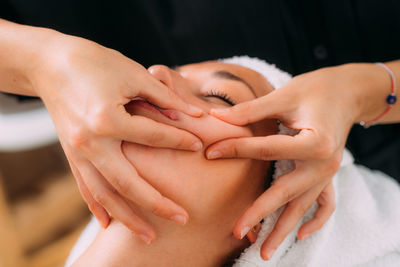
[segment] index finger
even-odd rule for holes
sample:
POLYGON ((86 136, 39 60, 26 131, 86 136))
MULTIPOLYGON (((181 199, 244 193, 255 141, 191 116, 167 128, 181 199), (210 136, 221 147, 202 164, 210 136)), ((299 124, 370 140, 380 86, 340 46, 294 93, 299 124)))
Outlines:
POLYGON ((140 206, 156 215, 180 224, 185 224, 189 216, 185 209, 175 203, 171 200, 165 197, 140 176, 135 169, 123 154, 120 146, 116 149, 104 151, 99 151, 96 158, 92 159, 94 164, 104 177, 115 189, 120 194, 140 206), (98 155, 101 155, 101 159, 98 159, 98 155))
POLYGON ((229 123, 236 125, 244 125, 258 121, 267 118, 279 118, 279 115, 286 110, 290 109, 293 104, 293 99, 286 96, 286 92, 284 92, 284 88, 282 88, 278 91, 275 91, 263 96, 250 101, 245 102, 241 103, 229 108, 217 109, 211 109, 209 114, 229 123))
POLYGON ((155 80, 149 84, 143 91, 143 89, 139 92, 139 96, 141 96, 145 98, 153 104, 165 109, 174 109, 182 112, 188 115, 195 117, 201 117, 203 114, 203 110, 197 107, 187 103, 180 98, 172 89, 165 85, 161 81, 155 80))
POLYGON ((296 136, 284 135, 279 135, 279 134, 260 137, 246 137, 226 139, 213 144, 207 148, 206 154, 208 159, 227 158, 249 158, 261 160, 307 159, 312 158, 314 154, 312 153, 316 142, 313 139, 314 134, 311 130, 303 129, 296 136))
POLYGON ((202 141, 195 135, 187 131, 165 124, 156 121, 146 117, 124 113, 123 116, 114 120, 113 136, 123 140, 153 147, 172 148, 185 150, 198 151, 203 147, 202 141))
POLYGON ((296 169, 293 171, 280 177, 276 182, 260 196, 256 200, 245 212, 236 223, 234 229, 234 236, 240 239, 246 231, 258 223, 262 219, 269 215, 287 203, 300 195, 317 184, 321 182, 315 171, 311 167, 307 168, 296 169))

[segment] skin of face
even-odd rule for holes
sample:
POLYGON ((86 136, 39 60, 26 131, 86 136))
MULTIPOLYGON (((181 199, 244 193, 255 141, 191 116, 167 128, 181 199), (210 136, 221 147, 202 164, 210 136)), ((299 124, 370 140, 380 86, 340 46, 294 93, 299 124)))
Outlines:
POLYGON ((210 145, 223 139, 250 136, 266 136, 277 132, 276 120, 267 120, 244 127, 231 125, 208 115, 209 109, 231 106, 220 98, 228 97, 235 104, 251 100, 271 92, 273 88, 263 76, 247 68, 215 61, 186 65, 174 70, 162 65, 151 66, 148 70, 157 79, 173 90, 188 103, 203 109, 204 115, 199 118, 194 118, 174 110, 163 110, 141 101, 134 101, 126 106, 128 112, 134 115, 140 115, 191 132, 203 141, 203 151, 191 152, 151 147, 130 143, 123 143, 123 151, 127 158, 135 167, 140 175, 164 196, 172 200, 186 209, 190 217, 188 223, 183 227, 159 217, 132 204, 132 208, 143 218, 153 226, 157 233, 157 240, 150 245, 146 245, 119 222, 113 221, 107 229, 101 230, 95 241, 81 258, 76 265, 91 263, 95 259, 100 266, 120 265, 127 266, 170 266, 171 262, 176 266, 217 266, 223 263, 230 254, 249 245, 248 240, 237 240, 233 237, 232 230, 235 222, 246 209, 265 189, 266 175, 270 166, 269 162, 244 159, 207 160, 204 154, 205 149, 210 145))

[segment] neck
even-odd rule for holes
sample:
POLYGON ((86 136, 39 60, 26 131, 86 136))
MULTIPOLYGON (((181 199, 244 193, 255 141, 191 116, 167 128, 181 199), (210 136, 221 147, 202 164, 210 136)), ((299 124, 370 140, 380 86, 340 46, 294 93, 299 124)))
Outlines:
POLYGON ((158 228, 158 237, 154 243, 147 245, 119 222, 113 221, 107 229, 101 231, 94 242, 74 266, 172 266, 212 266, 221 266, 231 255, 235 251, 240 251, 249 245, 248 240, 238 240, 233 237, 231 228, 233 228, 232 222, 221 220, 216 223, 208 223, 196 220, 196 223, 189 223, 185 226, 179 226, 169 222, 163 222, 163 229, 158 228))

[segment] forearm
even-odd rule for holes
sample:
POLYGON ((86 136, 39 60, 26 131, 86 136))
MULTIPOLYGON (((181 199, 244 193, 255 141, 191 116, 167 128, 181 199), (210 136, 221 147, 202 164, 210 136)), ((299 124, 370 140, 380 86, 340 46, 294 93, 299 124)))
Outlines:
MULTIPOLYGON (((386 101, 387 96, 391 93, 391 80, 387 71, 381 67, 374 64, 355 63, 357 64, 349 64, 341 66, 345 72, 346 71, 352 74, 357 85, 354 89, 357 91, 355 96, 358 100, 355 108, 359 109, 358 117, 356 118, 355 122, 365 121, 365 122, 373 120, 381 114, 387 109, 388 105, 386 101)), ((400 101, 398 101, 386 115, 380 119, 377 123, 393 123, 400 122, 400 101)), ((400 97, 400 89, 399 85, 400 77, 400 60, 388 62, 384 63, 394 72, 397 82, 396 94, 398 100, 400 97)))
POLYGON ((46 45, 53 36, 60 33, 49 29, 20 25, 0 19, 0 91, 18 94, 37 96, 37 93, 31 83, 30 76, 40 64, 40 59, 45 55, 46 45))

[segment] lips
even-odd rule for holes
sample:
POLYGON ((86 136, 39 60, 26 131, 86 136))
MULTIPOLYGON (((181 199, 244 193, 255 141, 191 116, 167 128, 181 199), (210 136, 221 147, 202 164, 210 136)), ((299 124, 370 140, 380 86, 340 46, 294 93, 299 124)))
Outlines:
POLYGON ((156 113, 160 113, 169 119, 174 120, 178 120, 178 115, 177 111, 173 110, 163 109, 143 99, 134 99, 126 105, 126 108, 128 112, 133 113, 136 108, 142 108, 151 112, 156 113))

